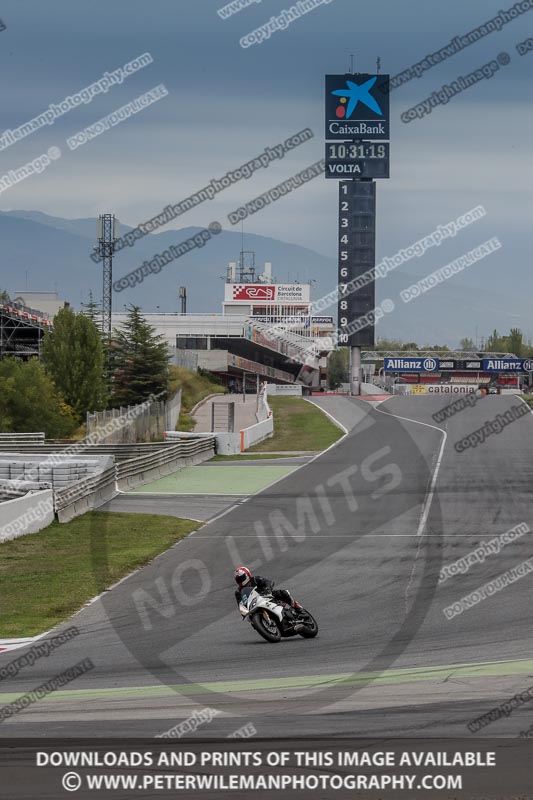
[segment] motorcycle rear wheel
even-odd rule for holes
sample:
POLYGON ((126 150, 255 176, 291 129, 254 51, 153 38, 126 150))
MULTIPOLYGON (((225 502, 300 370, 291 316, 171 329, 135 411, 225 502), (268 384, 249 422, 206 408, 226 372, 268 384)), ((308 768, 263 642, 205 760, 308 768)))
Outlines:
POLYGON ((251 618, 251 623, 255 630, 267 641, 273 643, 279 642, 281 639, 281 633, 277 624, 267 612, 263 610, 254 614, 251 618))

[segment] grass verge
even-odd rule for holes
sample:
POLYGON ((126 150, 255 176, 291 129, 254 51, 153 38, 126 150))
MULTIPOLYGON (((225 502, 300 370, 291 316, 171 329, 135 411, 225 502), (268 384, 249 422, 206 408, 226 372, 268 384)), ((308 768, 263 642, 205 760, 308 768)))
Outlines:
POLYGON ((285 457, 290 458, 289 454, 286 455, 277 453, 252 453, 248 451, 246 453, 227 455, 217 455, 210 459, 210 463, 217 461, 223 462, 232 461, 240 461, 244 462, 247 460, 261 460, 282 459, 285 457))
POLYGON ((268 401, 274 416, 274 436, 251 448, 246 452, 253 453, 279 451, 317 451, 325 449, 342 437, 343 433, 322 411, 312 404, 298 397, 275 397, 269 397, 268 401))
POLYGON ((148 562, 201 524, 195 521, 167 516, 158 516, 146 514, 90 512, 67 523, 54 522, 43 531, 0 544, 0 581, 2 588, 0 603, 0 638, 16 638, 35 635, 48 630, 74 613, 93 597, 129 573, 148 562), (107 579, 103 585, 102 562, 105 557, 107 579))
POLYGON ((532 408, 533 408, 533 394, 525 394, 522 396, 526 403, 532 408))
POLYGON ((177 430, 184 431, 194 430, 195 422, 189 413, 195 405, 209 395, 219 393, 225 393, 225 387, 206 372, 194 372, 190 370, 172 365, 170 369, 170 391, 172 392, 179 388, 182 389, 181 411, 178 423, 177 430))

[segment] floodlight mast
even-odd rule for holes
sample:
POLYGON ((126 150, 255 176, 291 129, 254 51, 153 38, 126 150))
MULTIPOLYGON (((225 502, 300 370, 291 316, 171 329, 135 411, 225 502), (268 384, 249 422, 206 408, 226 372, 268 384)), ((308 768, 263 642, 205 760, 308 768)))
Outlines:
POLYGON ((118 221, 113 214, 100 214, 98 221, 97 237, 98 239, 98 251, 102 258, 103 272, 102 313, 102 332, 105 341, 109 344, 111 340, 112 287, 112 260, 116 240, 118 237, 118 221))

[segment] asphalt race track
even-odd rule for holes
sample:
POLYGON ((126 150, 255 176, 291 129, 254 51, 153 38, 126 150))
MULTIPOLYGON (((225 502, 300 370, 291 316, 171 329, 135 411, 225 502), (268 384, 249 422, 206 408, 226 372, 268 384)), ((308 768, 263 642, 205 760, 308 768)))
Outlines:
MULTIPOLYGON (((533 555, 529 532, 439 585, 439 570, 522 522, 532 525, 533 455, 533 416, 529 413, 476 446, 457 453, 454 444, 522 400, 489 396, 437 426, 431 415, 451 401, 442 397, 395 397, 375 407, 366 401, 328 397, 316 401, 351 430, 339 443, 282 480, 227 511, 112 589, 69 621, 80 629, 80 636, 0 684, 2 705, 88 657, 95 668, 69 685, 0 724, 0 736, 152 736, 162 733, 197 710, 209 706, 219 713, 195 735, 207 737, 224 736, 251 721, 261 737, 332 734, 423 736, 469 735, 467 723, 533 683, 532 577, 529 573, 449 620, 442 610, 533 555), (268 645, 239 617, 233 595, 232 572, 235 562, 245 563, 289 589, 319 619, 320 633, 314 641, 295 638, 268 645)), ((527 704, 475 735, 516 736, 533 722, 527 704)), ((95 568, 105 581, 105 555, 95 552, 95 568)), ((24 650, 0 655, 1 667, 24 650)))

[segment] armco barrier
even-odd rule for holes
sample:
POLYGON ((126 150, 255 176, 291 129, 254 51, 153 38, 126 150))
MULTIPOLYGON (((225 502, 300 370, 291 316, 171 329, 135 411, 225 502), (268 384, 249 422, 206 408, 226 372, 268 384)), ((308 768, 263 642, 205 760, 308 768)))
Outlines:
POLYGON ((197 433, 187 432, 170 431, 165 433, 166 441, 172 442, 177 440, 191 438, 189 439, 212 437, 215 441, 215 451, 217 455, 232 455, 240 453, 240 432, 235 432, 231 433, 227 432, 212 432, 214 433, 200 432, 197 433))
POLYGON ((0 445, 7 443, 42 443, 45 439, 45 432, 28 432, 26 433, 0 433, 0 445))
POLYGON ((149 455, 131 459, 116 465, 117 488, 121 490, 134 488, 168 474, 182 467, 200 463, 213 457, 215 453, 215 442, 213 436, 184 440, 176 444, 168 444, 165 450, 149 455))
POLYGON ((44 490, 26 494, 21 497, 0 503, 0 542, 5 542, 23 535, 37 532, 47 527, 54 520, 54 503, 52 490, 44 490))
POLYGON ((92 445, 82 442, 66 441, 47 441, 43 443, 0 443, 0 452, 21 454, 26 453, 37 454, 50 457, 50 463, 60 463, 63 459, 78 456, 111 455, 118 461, 123 461, 141 455, 152 452, 156 449, 166 449, 165 441, 148 443, 124 444, 106 444, 92 445))
MULTIPOLYGON (((208 433, 174 432, 169 431, 164 434, 168 442, 173 442, 182 439, 193 438, 202 438, 209 437, 214 439, 216 443, 216 455, 234 455, 243 452, 242 446, 245 441, 249 442, 248 447, 265 437, 255 440, 254 435, 250 436, 246 436, 244 432, 251 429, 244 429, 239 432, 229 433, 222 432, 208 433), (249 441, 252 437, 255 441, 249 441)), ((254 424, 251 428, 256 428, 254 424)))
POLYGON ((98 475, 75 483, 55 492, 55 508, 59 522, 66 522, 75 517, 97 508, 117 495, 116 482, 116 465, 112 465, 98 475))
POLYGON ((141 455, 117 463, 98 475, 74 484, 55 493, 55 507, 59 522, 65 522, 88 511, 99 507, 115 496, 119 490, 127 490, 151 481, 175 471, 181 467, 198 463, 213 457, 215 450, 214 436, 207 436, 197 440, 181 441, 174 444, 165 444, 141 455))

